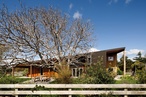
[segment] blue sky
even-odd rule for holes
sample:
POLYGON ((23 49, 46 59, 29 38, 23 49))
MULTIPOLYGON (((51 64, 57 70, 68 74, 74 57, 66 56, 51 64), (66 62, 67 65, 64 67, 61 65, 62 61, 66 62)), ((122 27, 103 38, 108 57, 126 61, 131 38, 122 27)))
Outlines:
POLYGON ((31 7, 42 6, 47 8, 50 6, 52 6, 61 10, 64 12, 69 14, 71 18, 81 18, 85 20, 89 20, 93 24, 94 30, 94 35, 96 38, 93 49, 102 50, 121 47, 126 47, 127 55, 130 58, 135 57, 138 52, 140 51, 144 54, 146 54, 146 47, 145 43, 146 39, 146 0, 0 0, 0 5, 1 7, 3 3, 8 6, 8 8, 12 11, 20 8, 20 5, 18 1, 20 1, 26 5, 27 7, 31 7))

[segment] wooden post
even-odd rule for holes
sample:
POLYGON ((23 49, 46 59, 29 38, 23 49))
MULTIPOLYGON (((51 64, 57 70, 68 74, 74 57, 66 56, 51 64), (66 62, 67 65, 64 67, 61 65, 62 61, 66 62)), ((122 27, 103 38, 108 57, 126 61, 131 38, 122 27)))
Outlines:
POLYGON ((18 91, 17 87, 15 90, 15 97, 18 97, 17 93, 18 91))
POLYGON ((123 53, 124 61, 124 77, 126 74, 126 53, 124 49, 123 53))
POLYGON ((124 89, 125 93, 124 97, 128 97, 127 94, 127 89, 124 89))
MULTIPOLYGON (((70 91, 72 91, 72 89, 67 90, 70 91)), ((67 96, 70 97, 72 97, 72 95, 67 96)))
POLYGON ((15 68, 13 66, 12 68, 12 75, 14 78, 14 72, 15 68))
POLYGON ((77 68, 75 68, 75 77, 77 77, 77 68))
POLYGON ((30 76, 32 79, 32 65, 30 65, 30 76))

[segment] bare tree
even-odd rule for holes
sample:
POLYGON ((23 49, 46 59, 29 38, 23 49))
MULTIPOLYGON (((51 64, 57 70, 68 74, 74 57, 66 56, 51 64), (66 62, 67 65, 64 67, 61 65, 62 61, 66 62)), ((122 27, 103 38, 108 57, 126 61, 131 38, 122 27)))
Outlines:
POLYGON ((43 8, 23 8, 20 10, 9 12, 7 8, 5 7, 4 7, 0 9, 0 42, 7 45, 12 48, 7 57, 14 59, 13 60, 18 59, 16 60, 21 59, 26 61, 35 60, 38 58, 40 59, 48 65, 49 65, 47 61, 48 60, 52 58, 57 58, 60 65, 63 57, 64 58, 68 59, 68 64, 71 64, 70 63, 76 54, 81 53, 81 51, 85 51, 90 48, 92 37, 92 25, 88 22, 83 21, 82 19, 78 19, 74 20, 70 18, 64 13, 56 9, 51 8, 47 9, 43 8))

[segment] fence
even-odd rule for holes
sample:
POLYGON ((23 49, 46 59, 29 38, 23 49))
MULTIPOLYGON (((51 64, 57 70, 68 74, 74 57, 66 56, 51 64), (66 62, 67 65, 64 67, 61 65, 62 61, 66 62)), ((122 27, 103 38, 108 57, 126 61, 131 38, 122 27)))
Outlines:
POLYGON ((70 97, 73 95, 99 95, 104 94, 109 95, 107 94, 116 95, 124 95, 125 97, 129 95, 146 95, 146 84, 0 84, 0 95, 14 95, 12 96, 18 97, 18 95, 51 95, 68 95, 70 97), (42 89, 38 90, 37 91, 37 87, 42 87, 42 89))

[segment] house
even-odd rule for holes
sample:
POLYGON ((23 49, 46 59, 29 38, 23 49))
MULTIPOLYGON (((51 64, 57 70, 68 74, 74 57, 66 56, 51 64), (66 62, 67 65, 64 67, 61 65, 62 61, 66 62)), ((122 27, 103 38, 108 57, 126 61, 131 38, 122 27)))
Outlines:
MULTIPOLYGON (((72 62, 72 64, 70 64, 70 67, 72 71, 72 75, 73 77, 77 77, 80 76, 85 69, 85 65, 87 65, 87 66, 92 64, 96 64, 97 62, 101 62, 102 65, 106 68, 113 68, 113 69, 116 73, 117 69, 117 54, 123 51, 125 51, 125 47, 120 47, 122 48, 117 48, 105 50, 93 52, 77 55, 74 57, 77 57, 76 61, 72 62)), ((43 62, 39 61, 33 61, 35 62, 24 63, 20 63, 15 66, 12 70, 12 74, 14 74, 15 68, 26 68, 28 69, 28 73, 27 76, 30 77, 34 77, 42 75, 44 75, 48 77, 57 77, 58 75, 56 71, 55 73, 55 69, 53 64, 48 65, 50 66, 43 65, 43 62)), ((52 60, 57 62, 57 60, 55 59, 51 59, 52 62, 52 60)), ((49 60, 48 63, 50 62, 49 60)))
POLYGON ((18 63, 17 64, 13 66, 12 71, 12 75, 14 76, 15 69, 20 68, 27 69, 28 71, 27 75, 25 76, 32 77, 37 77, 43 75, 45 75, 47 77, 52 77, 57 76, 57 74, 54 69, 54 65, 52 64, 51 63, 52 60, 55 64, 55 61, 57 64, 57 60, 55 59, 50 59, 48 60, 47 60, 49 65, 45 65, 44 61, 38 60, 30 62, 26 62, 18 63))
POLYGON ((71 68, 72 72, 72 76, 76 77, 80 76, 80 75, 83 71, 85 66, 83 65, 81 65, 81 63, 85 63, 84 62, 88 64, 88 65, 95 64, 99 62, 100 62, 101 65, 103 65, 103 67, 108 68, 106 69, 111 68, 112 68, 115 73, 117 73, 117 54, 121 52, 125 51, 125 47, 120 47, 122 48, 117 48, 105 50, 93 52, 88 53, 84 54, 81 56, 80 56, 79 60, 81 61, 77 61, 80 63, 74 63, 79 65, 70 66, 73 68, 71 68))

